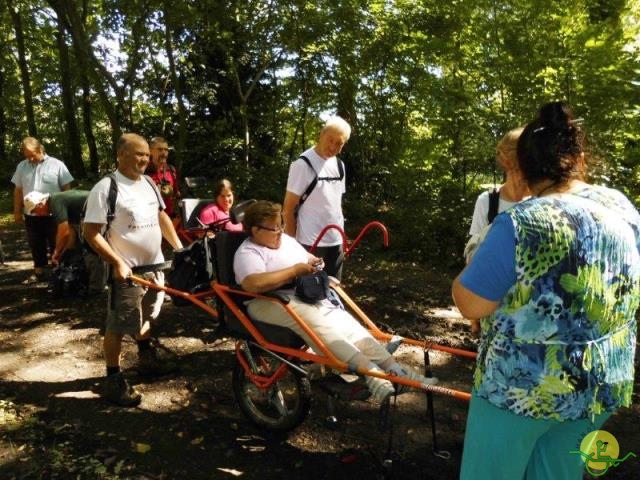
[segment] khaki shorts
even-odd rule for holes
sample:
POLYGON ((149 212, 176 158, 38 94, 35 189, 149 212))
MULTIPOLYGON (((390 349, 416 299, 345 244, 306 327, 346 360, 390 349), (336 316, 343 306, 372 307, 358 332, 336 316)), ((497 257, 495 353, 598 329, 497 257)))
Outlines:
MULTIPOLYGON (((106 325, 106 332, 125 335, 137 336, 140 332, 142 325, 147 321, 153 322, 159 315, 164 299, 164 292, 137 285, 129 281, 119 282, 112 280, 109 285, 108 306, 106 325)), ((149 272, 140 275, 140 277, 162 286, 164 285, 164 272, 149 272)))

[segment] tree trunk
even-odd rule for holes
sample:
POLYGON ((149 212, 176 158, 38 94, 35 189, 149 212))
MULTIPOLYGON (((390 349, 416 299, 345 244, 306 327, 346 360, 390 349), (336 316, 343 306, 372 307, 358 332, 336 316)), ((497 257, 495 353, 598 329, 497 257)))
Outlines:
POLYGON ((59 21, 63 22, 66 30, 71 34, 76 55, 81 70, 89 76, 111 125, 112 138, 114 146, 122 131, 122 121, 126 116, 123 110, 126 102, 124 97, 122 88, 107 69, 95 56, 82 19, 73 3, 60 0, 48 0, 48 2, 55 11, 59 21), (104 83, 105 81, 115 94, 115 106, 111 101, 112 94, 104 83))
POLYGON ((89 148, 90 164, 89 168, 90 172, 96 176, 100 174, 100 168, 98 152, 95 136, 92 129, 92 99, 90 85, 88 79, 84 75, 82 79, 83 97, 82 103, 83 121, 83 128, 85 137, 89 148))
MULTIPOLYGON (((100 173, 100 165, 96 140, 93 132, 92 123, 92 102, 93 102, 89 78, 85 75, 80 75, 83 93, 82 98, 82 106, 83 128, 86 141, 88 146, 90 159, 89 164, 89 170, 96 178, 100 173)), ((82 22, 86 27, 87 8, 88 10, 87 0, 83 0, 82 7, 82 22)))
POLYGON ((57 34, 56 35, 60 64, 60 78, 62 98, 63 110, 66 126, 67 140, 66 156, 65 160, 70 170, 75 177, 80 178, 84 178, 86 173, 82 158, 81 139, 75 114, 74 101, 74 90, 72 86, 68 47, 66 43, 64 29, 59 21, 57 34))
POLYGON ((165 49, 168 61, 171 80, 173 86, 178 107, 178 135, 174 159, 175 167, 179 172, 182 168, 183 159, 182 156, 186 143, 187 129, 187 116, 183 98, 183 92, 181 80, 176 67, 172 36, 171 20, 169 13, 171 9, 168 1, 164 1, 165 36, 165 49))
POLYGON ((12 20, 16 36, 16 40, 18 52, 18 61, 23 89, 24 102, 25 106, 25 113, 27 122, 28 130, 30 136, 37 137, 37 129, 35 119, 33 104, 33 97, 31 87, 30 74, 27 62, 22 25, 20 14, 15 8, 12 0, 7 0, 7 7, 12 20))
MULTIPOLYGON (((4 104, 1 100, 0 103, 0 165, 5 163, 7 159, 6 154, 5 142, 6 138, 7 130, 6 118, 4 104)), ((4 70, 2 62, 2 59, 0 59, 0 99, 4 98, 4 87, 5 83, 4 70)))

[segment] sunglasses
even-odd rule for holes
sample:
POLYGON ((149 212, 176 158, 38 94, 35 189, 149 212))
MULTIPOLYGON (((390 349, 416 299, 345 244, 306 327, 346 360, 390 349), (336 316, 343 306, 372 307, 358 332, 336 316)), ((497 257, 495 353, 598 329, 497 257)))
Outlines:
POLYGON ((269 231, 276 233, 281 233, 285 231, 285 225, 283 224, 279 226, 274 228, 260 225, 256 225, 257 228, 269 231))

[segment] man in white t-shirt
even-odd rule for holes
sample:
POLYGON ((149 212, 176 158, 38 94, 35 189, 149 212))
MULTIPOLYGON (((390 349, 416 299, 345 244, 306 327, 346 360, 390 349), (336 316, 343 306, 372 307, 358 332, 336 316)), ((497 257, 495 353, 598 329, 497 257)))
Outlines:
MULTIPOLYGON (((107 216, 111 178, 105 178, 98 182, 90 192, 84 221, 84 237, 93 249, 110 264, 112 275, 109 287, 108 311, 104 339, 104 349, 107 371, 104 388, 104 397, 111 402, 123 406, 137 406, 141 400, 141 395, 129 386, 120 369, 120 358, 122 341, 125 334, 132 336, 138 343, 139 354, 138 373, 168 373, 172 368, 159 362, 155 350, 150 346, 151 323, 158 317, 164 298, 163 292, 133 284, 128 279, 131 274, 145 267, 161 264, 164 260, 161 244, 164 237, 174 249, 183 248, 170 219, 164 211, 165 206, 154 182, 143 174, 149 162, 149 146, 142 136, 128 133, 121 136, 117 144, 118 169, 115 173, 117 192, 114 216, 109 223, 107 216)), ((151 270, 138 274, 160 285, 164 284, 163 272, 151 270)))
MULTIPOLYGON (((331 224, 344 228, 344 218, 342 210, 342 197, 345 192, 345 183, 344 166, 337 156, 349 139, 351 132, 351 126, 341 117, 336 116, 329 119, 321 130, 317 145, 307 150, 290 166, 285 196, 283 204, 283 211, 286 233, 295 238, 308 250, 314 244, 325 227, 331 224), (309 194, 308 189, 317 177, 317 182, 309 194)), ((340 280, 342 274, 343 252, 343 237, 337 229, 329 229, 320 240, 314 253, 324 259, 326 272, 340 280)))

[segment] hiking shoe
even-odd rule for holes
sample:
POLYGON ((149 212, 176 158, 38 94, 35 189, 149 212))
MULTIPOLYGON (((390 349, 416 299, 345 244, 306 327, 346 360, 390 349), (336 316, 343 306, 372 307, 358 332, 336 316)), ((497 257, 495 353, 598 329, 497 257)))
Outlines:
POLYGON ((103 397, 108 401, 114 404, 125 407, 134 407, 140 404, 142 397, 142 395, 129 385, 121 371, 119 373, 107 376, 104 381, 103 392, 103 397))
POLYGON ((169 360, 159 358, 156 348, 150 348, 145 350, 139 351, 137 368, 139 375, 158 376, 166 375, 178 371, 178 366, 176 363, 169 360))

